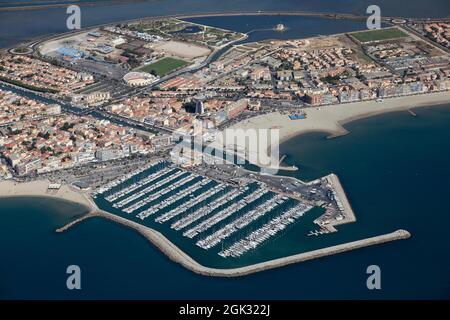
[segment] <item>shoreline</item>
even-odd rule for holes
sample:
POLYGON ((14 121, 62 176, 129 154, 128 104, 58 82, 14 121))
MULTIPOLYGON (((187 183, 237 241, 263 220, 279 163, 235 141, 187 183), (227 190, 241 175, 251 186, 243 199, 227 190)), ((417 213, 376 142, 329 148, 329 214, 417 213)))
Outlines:
MULTIPOLYGON (((388 98, 379 103, 374 100, 363 101, 332 105, 308 107, 302 109, 307 115, 306 119, 294 120, 290 120, 287 115, 283 115, 278 112, 274 112, 254 117, 240 122, 229 128, 248 130, 271 129, 275 128, 279 130, 279 142, 270 141, 270 145, 265 152, 264 157, 270 157, 269 152, 289 140, 307 133, 320 132, 328 133, 327 139, 343 136, 350 133, 344 126, 348 123, 367 118, 388 113, 401 111, 410 112, 412 109, 424 107, 436 107, 446 105, 450 105, 450 91, 443 91, 416 95, 411 95, 398 97, 388 98)), ((238 147, 245 150, 246 160, 250 160, 248 146, 237 145, 238 147)), ((284 165, 280 162, 277 170, 283 170, 284 165)), ((253 155, 253 159, 260 159, 254 155, 253 155)), ((259 166, 257 162, 252 164, 259 166)), ((257 152, 264 152, 261 149, 257 152)))
POLYGON ((39 180, 27 182, 19 182, 11 180, 5 180, 0 182, 0 198, 23 197, 45 197, 63 200, 75 203, 84 207, 88 210, 88 213, 98 210, 98 208, 88 195, 68 185, 61 185, 61 189, 52 191, 48 190, 48 185, 52 183, 47 180, 39 180))

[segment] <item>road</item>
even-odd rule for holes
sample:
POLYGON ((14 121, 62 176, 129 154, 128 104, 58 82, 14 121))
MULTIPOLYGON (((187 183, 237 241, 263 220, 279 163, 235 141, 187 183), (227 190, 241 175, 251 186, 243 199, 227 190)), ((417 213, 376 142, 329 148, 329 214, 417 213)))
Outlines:
POLYGON ((411 27, 407 25, 402 25, 398 27, 402 28, 401 29, 408 33, 410 33, 418 37, 427 43, 433 46, 438 48, 447 53, 450 53, 450 49, 449 49, 430 39, 420 33, 411 27))

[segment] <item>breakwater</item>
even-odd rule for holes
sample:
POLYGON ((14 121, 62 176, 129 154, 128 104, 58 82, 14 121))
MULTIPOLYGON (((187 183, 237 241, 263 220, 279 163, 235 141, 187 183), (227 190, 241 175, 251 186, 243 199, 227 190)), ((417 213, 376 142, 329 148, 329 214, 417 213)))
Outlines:
POLYGON ((96 216, 104 218, 130 228, 138 232, 147 239, 173 261, 194 272, 201 275, 217 277, 237 277, 280 267, 322 257, 332 255, 370 246, 408 238, 412 235, 406 230, 398 230, 394 232, 351 242, 311 251, 272 260, 243 267, 226 269, 209 268, 200 264, 189 256, 159 232, 140 224, 113 214, 100 210, 90 213, 58 229, 61 232, 66 231, 76 224, 88 218, 96 216))
POLYGON ((71 228, 77 224, 89 218, 91 218, 99 215, 94 212, 90 212, 68 223, 62 227, 55 230, 55 232, 60 233, 64 232, 71 228))

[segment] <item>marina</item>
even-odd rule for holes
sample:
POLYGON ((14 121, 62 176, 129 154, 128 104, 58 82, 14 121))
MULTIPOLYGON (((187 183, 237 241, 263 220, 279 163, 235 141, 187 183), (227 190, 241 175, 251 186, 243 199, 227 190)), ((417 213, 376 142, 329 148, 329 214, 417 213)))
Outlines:
MULTIPOLYGON (((200 208, 196 211, 172 223, 171 228, 177 230, 177 231, 186 227, 196 221, 207 215, 214 210, 225 204, 227 201, 234 200, 240 193, 240 189, 235 189, 229 191, 224 194, 213 203, 206 203, 200 208)), ((174 214, 170 215, 166 214, 157 219, 157 222, 164 222, 170 219, 174 214)), ((192 204, 188 203, 183 209, 182 212, 189 210, 193 205, 196 201, 192 204)), ((177 212, 177 210, 174 211, 177 212)))
POLYGON ((155 184, 151 190, 144 193, 144 195, 148 194, 166 184, 166 188, 162 188, 146 198, 139 201, 122 210, 127 213, 131 213, 151 202, 167 194, 177 188, 191 181, 196 177, 188 175, 182 172, 177 172, 172 176, 167 178, 167 179, 155 184), (170 186, 167 184, 174 182, 170 186))
POLYGON ((177 166, 167 161, 159 160, 151 163, 143 168, 127 174, 125 179, 116 179, 101 186, 91 194, 97 203, 101 203, 100 208, 140 224, 173 233, 190 247, 197 248, 215 255, 219 254, 220 258, 235 258, 249 251, 247 242, 251 241, 253 250, 266 240, 266 236, 281 232, 289 224, 293 223, 313 206, 296 199, 275 191, 264 182, 253 179, 243 179, 237 184, 215 179, 198 170, 189 170, 177 166), (261 230, 268 230, 264 237, 260 236, 261 230), (279 221, 282 227, 272 227, 279 221))
POLYGON ((159 161, 152 163, 150 163, 147 167, 138 169, 127 175, 123 176, 120 177, 112 181, 97 189, 93 194, 94 199, 97 195, 105 194, 104 193, 108 191, 109 191, 115 187, 134 177, 147 170, 163 162, 160 159, 159 161))
POLYGON ((163 209, 188 196, 193 196, 192 194, 197 191, 203 187, 212 185, 211 180, 204 179, 199 181, 187 188, 161 202, 154 205, 142 212, 137 216, 142 220, 146 218, 150 215, 155 213, 163 209))
MULTIPOLYGON (((176 179, 182 175, 183 175, 183 172, 178 171, 172 175, 170 175, 161 180, 130 196, 118 202, 113 204, 114 207, 119 208, 123 207, 131 202, 140 198, 151 192, 176 179)), ((143 199, 145 200, 142 200, 142 204, 144 205, 147 199, 143 199)))
POLYGON ((238 201, 233 203, 228 207, 220 211, 196 226, 194 228, 190 229, 183 233, 183 235, 189 238, 193 238, 199 234, 207 230, 217 224, 221 221, 234 214, 253 202, 261 198, 261 197, 269 192, 268 190, 258 189, 249 195, 238 201))
POLYGON ((120 190, 111 195, 108 196, 104 198, 110 202, 114 202, 118 199, 134 191, 160 177, 163 175, 170 173, 175 171, 175 169, 168 168, 164 168, 164 169, 148 176, 148 177, 126 188, 120 190))
POLYGON ((198 246, 204 249, 208 249, 218 244, 231 235, 244 227, 248 225, 252 222, 266 214, 279 205, 283 203, 281 196, 274 196, 267 201, 261 205, 243 215, 232 222, 205 238, 196 242, 198 246))
MULTIPOLYGON (((168 212, 158 217, 155 221, 162 223, 167 221, 188 211, 192 211, 195 206, 202 202, 206 200, 210 200, 216 195, 222 192, 228 188, 223 185, 217 185, 217 186, 198 196, 191 199, 177 208, 175 208, 168 212)), ((204 207, 194 213, 174 222, 171 227, 176 230, 180 230, 197 219, 207 214, 209 212, 206 210, 202 210, 206 207, 208 208, 212 208, 211 204, 205 203, 204 207)), ((238 193, 234 190, 226 193, 214 202, 219 203, 228 197, 233 193, 238 193)))
POLYGON ((223 257, 233 256, 234 257, 238 257, 250 250, 256 249, 256 247, 283 230, 289 225, 295 222, 295 220, 303 216, 312 207, 302 204, 300 204, 280 216, 273 219, 258 229, 253 232, 244 239, 238 241, 227 249, 220 252, 219 255, 223 257))

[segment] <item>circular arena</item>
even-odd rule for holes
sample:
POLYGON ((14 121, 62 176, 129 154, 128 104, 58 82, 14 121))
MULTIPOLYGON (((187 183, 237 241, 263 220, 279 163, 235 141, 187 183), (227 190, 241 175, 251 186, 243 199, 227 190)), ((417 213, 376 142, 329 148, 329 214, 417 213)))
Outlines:
POLYGON ((154 76, 150 74, 142 72, 128 72, 123 78, 124 81, 127 85, 132 86, 145 86, 150 84, 157 80, 158 79, 154 76))

